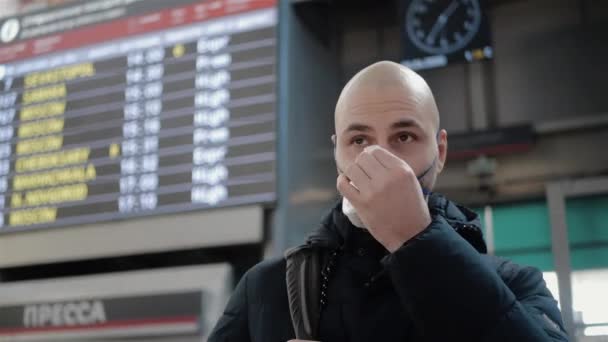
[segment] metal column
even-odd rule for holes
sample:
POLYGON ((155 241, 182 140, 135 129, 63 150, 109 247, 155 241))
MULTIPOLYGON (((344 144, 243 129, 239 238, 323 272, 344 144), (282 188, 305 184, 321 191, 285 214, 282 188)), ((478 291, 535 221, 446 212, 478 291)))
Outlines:
POLYGON ((559 291, 559 299, 565 328, 569 335, 570 340, 574 341, 575 330, 574 321, 572 299, 571 267, 570 260, 570 252, 567 225, 565 197, 562 188, 562 183, 554 183, 548 185, 546 190, 548 203, 548 207, 551 226, 552 250, 557 276, 559 291))

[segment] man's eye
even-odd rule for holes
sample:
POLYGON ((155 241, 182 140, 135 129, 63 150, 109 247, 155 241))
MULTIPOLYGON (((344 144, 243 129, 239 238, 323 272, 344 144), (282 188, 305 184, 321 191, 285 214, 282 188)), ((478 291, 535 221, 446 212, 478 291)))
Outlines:
POLYGON ((406 133, 399 135, 398 139, 399 139, 400 142, 407 142, 411 140, 412 138, 413 137, 409 134, 404 134, 406 133))
POLYGON ((357 145, 363 145, 365 142, 365 138, 361 137, 356 137, 352 140, 352 144, 353 143, 357 145))

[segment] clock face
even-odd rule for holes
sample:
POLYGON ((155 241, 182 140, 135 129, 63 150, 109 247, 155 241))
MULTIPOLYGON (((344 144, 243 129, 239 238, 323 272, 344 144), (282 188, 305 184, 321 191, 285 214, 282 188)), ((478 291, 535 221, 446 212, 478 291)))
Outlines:
POLYGON ((480 28, 482 15, 478 0, 413 0, 406 11, 405 25, 407 34, 414 45, 424 52, 437 55, 446 55, 457 51, 465 47, 476 35, 480 28))

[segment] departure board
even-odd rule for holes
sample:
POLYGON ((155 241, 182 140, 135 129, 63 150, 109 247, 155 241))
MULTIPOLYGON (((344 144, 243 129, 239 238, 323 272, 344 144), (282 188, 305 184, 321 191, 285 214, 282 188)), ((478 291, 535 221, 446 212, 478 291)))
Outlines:
POLYGON ((0 23, 0 156, 0 206, 2 210, 0 233, 70 225, 251 203, 271 203, 275 198, 275 129, 276 3, 270 0, 157 1, 79 1, 48 12, 36 13, 19 18, 8 18, 0 23))

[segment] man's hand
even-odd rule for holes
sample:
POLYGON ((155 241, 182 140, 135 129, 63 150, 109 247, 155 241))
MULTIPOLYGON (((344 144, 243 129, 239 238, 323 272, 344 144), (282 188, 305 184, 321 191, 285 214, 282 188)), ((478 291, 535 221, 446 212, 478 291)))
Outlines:
POLYGON ((381 243, 391 253, 422 231, 431 223, 431 219, 427 204, 415 173, 407 163, 381 147, 377 146, 370 146, 363 151, 351 165, 338 176, 337 183, 337 190, 352 203, 361 219, 375 239, 381 243), (350 185, 351 180, 356 187, 350 185))

